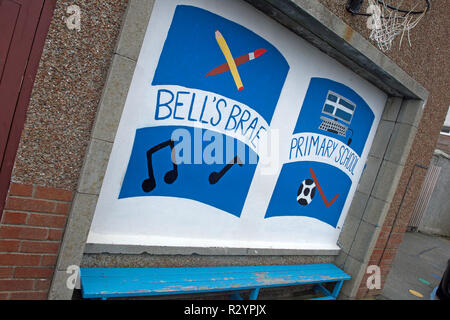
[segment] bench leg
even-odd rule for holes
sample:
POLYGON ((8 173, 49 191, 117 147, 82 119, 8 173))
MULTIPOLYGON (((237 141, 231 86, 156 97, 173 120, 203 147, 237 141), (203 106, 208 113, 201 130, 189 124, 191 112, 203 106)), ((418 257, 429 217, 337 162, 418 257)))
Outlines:
POLYGON ((236 292, 234 292, 231 296, 230 294, 230 299, 233 300, 243 300, 243 299, 237 290, 236 292))
POLYGON ((338 296, 341 288, 343 284, 344 281, 342 280, 340 281, 338 281, 335 286, 332 293, 332 297, 335 299, 337 299, 338 296))
POLYGON ((259 292, 259 288, 257 288, 253 289, 250 293, 249 300, 257 300, 257 299, 259 292))
MULTIPOLYGON (((258 299, 259 288, 255 288, 257 289, 252 289, 252 291, 250 291, 250 297, 247 299, 250 300, 254 300, 258 299)), ((230 299, 233 300, 244 300, 239 293, 239 291, 237 291, 230 295, 230 299)))
POLYGON ((336 300, 339 294, 339 293, 344 281, 342 280, 336 283, 332 293, 326 289, 323 285, 319 283, 313 288, 315 293, 321 292, 322 293, 326 296, 325 297, 319 298, 315 298, 318 299, 322 300, 325 299, 331 299, 336 300))
MULTIPOLYGON (((254 288, 256 289, 252 289, 250 293, 249 300, 257 300, 257 299, 259 292, 259 288, 254 288)), ((230 295, 230 299, 235 300, 243 300, 242 296, 240 295, 238 291, 237 291, 230 295)))
POLYGON ((323 294, 327 297, 331 297, 332 295, 320 282, 319 284, 315 285, 313 289, 315 293, 317 293, 319 292, 323 294))

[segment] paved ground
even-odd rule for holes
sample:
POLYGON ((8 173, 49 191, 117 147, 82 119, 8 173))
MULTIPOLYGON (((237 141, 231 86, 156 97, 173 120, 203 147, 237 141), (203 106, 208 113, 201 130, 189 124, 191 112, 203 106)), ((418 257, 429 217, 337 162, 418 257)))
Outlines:
POLYGON ((439 279, 442 275, 450 258, 450 239, 413 232, 409 232, 405 234, 404 239, 396 255, 393 266, 381 294, 377 299, 402 300, 422 300, 430 298, 430 294, 439 283, 439 279), (423 298, 417 297, 409 292, 410 288, 422 294, 423 298), (419 280, 419 278, 429 282, 429 285, 419 280))

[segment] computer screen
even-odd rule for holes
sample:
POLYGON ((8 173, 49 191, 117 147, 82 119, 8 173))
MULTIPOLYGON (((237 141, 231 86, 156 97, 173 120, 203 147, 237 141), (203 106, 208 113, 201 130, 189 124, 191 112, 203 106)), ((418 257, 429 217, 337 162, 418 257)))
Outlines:
POLYGON ((326 98, 323 109, 322 113, 328 114, 329 115, 348 124, 351 122, 355 108, 356 108, 355 104, 341 96, 331 91, 329 91, 326 98))

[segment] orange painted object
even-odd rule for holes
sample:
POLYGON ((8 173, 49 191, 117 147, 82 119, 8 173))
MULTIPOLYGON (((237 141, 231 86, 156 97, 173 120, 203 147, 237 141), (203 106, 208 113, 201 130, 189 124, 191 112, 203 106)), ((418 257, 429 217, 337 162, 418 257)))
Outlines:
POLYGON ((409 291, 411 294, 420 298, 423 298, 423 295, 420 293, 414 290, 410 289, 409 291))
MULTIPOLYGON (((257 58, 264 54, 267 50, 261 48, 254 51, 234 59, 236 66, 239 66, 249 61, 257 58)), ((227 62, 213 69, 208 73, 207 73, 205 77, 211 76, 226 72, 230 70, 227 62)))

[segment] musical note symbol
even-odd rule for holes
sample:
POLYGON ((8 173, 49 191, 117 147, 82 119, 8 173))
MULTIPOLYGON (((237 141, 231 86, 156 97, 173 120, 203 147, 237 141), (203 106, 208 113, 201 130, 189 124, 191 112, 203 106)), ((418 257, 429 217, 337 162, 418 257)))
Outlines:
POLYGON ((241 160, 238 156, 234 156, 236 157, 221 170, 222 171, 216 172, 212 172, 209 177, 209 182, 210 184, 214 184, 218 182, 231 167, 236 163, 240 166, 244 165, 243 164, 241 160))
POLYGON ((148 171, 149 178, 143 181, 142 188, 144 192, 150 192, 156 187, 156 183, 153 171, 152 159, 152 155, 156 152, 170 145, 171 151, 171 158, 173 165, 173 169, 167 172, 164 177, 164 181, 168 184, 172 184, 176 180, 178 176, 178 169, 175 158, 174 147, 174 140, 168 140, 153 147, 146 153, 147 157, 147 161, 148 171))

